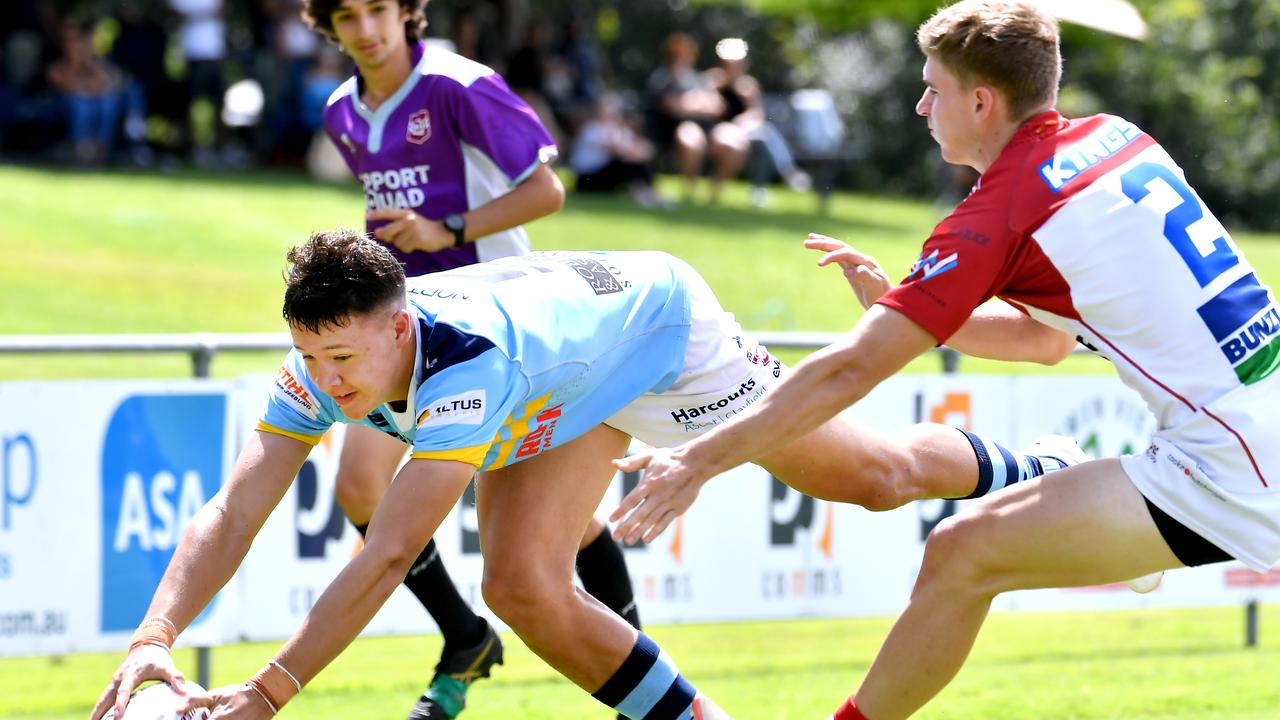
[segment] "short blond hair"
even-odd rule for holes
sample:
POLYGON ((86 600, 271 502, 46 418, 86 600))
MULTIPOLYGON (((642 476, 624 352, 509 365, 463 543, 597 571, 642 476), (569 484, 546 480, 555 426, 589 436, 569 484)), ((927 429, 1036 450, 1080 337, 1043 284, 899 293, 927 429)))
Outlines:
POLYGON ((963 0, 939 10, 917 30, 917 43, 924 53, 940 62, 967 87, 985 83, 997 89, 1006 99, 1012 121, 1021 121, 1040 111, 1050 108, 1056 103, 1062 65, 1057 21, 1042 8, 1032 3, 1015 0, 963 0))

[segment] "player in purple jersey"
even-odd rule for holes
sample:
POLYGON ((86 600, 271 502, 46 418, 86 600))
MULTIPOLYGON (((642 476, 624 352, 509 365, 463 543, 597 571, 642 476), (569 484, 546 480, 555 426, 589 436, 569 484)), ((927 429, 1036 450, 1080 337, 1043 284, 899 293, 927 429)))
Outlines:
MULTIPOLYGON (((388 247, 412 277, 530 251, 522 224, 560 210, 565 190, 548 164, 557 154, 553 141, 530 108, 508 89, 503 79, 488 67, 421 41, 426 0, 307 0, 303 16, 354 59, 358 72, 333 93, 324 111, 324 127, 366 193, 366 230, 388 247)), ((431 686, 410 713, 410 720, 455 716, 462 710, 469 684, 502 660, 502 643, 485 621, 478 617, 455 589, 432 540, 405 582, 440 626, 445 644, 431 686)), ((338 501, 362 535, 405 452, 406 445, 372 428, 350 427, 345 436, 336 483, 338 501)), ((587 529, 576 564, 585 589, 637 627, 641 626, 623 554, 600 521, 587 529)))
MULTIPOLYGON (((1035 345, 1056 346, 1064 356, 1077 340, 1112 361, 1122 381, 1143 397, 1158 424, 1145 453, 1085 462, 975 502, 931 531, 911 597, 855 694, 831 720, 889 720, 911 716, 945 687, 959 672, 997 594, 1013 590, 1103 584, 1170 569, 1236 559, 1262 573, 1280 559, 1280 316, 1280 304, 1189 184, 1172 158, 1152 137, 1121 117, 1065 118, 1055 110, 1061 69, 1058 26, 1042 5, 1025 0, 965 0, 940 10, 917 32, 926 87, 916 107, 947 162, 969 166, 982 175, 973 193, 937 226, 905 280, 894 288, 873 260, 842 243, 812 236, 807 246, 827 252, 820 263, 840 266, 867 312, 846 339, 809 357, 752 408, 678 449, 655 451, 615 463, 630 472, 646 467, 645 478, 622 506, 642 517, 621 522, 618 532, 651 534, 674 517, 706 478, 828 420, 920 354, 943 342, 984 358, 1013 359, 1035 345)), ((979 452, 984 473, 1001 458, 979 452)))

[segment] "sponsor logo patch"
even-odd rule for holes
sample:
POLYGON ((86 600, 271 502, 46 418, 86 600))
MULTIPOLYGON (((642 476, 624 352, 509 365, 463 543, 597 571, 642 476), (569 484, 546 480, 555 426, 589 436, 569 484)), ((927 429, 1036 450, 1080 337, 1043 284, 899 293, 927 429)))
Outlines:
POLYGON ((441 398, 430 402, 417 419, 417 427, 430 427, 461 424, 474 425, 482 425, 486 400, 486 390, 480 389, 441 398))
POLYGON ((589 284, 596 295, 612 294, 623 291, 623 286, 603 264, 592 258, 570 256, 560 259, 580 275, 589 284))
POLYGON ((550 448, 553 435, 558 419, 562 414, 563 403, 545 409, 536 416, 536 427, 523 438, 515 454, 516 459, 522 459, 539 453, 550 448))
POLYGON ((945 257, 939 258, 939 251, 935 250, 927 256, 922 254, 914 263, 905 281, 918 280, 922 282, 944 273, 958 266, 958 253, 954 252, 945 257))
POLYGON ((318 408, 317 404, 306 388, 301 384, 288 368, 281 367, 275 379, 275 386, 274 395, 286 405, 291 407, 311 420, 316 420, 318 416, 318 408))
POLYGON ((756 379, 748 379, 732 392, 725 396, 704 405, 681 408, 669 412, 676 423, 686 423, 707 414, 724 410, 734 401, 746 395, 756 389, 756 379))
POLYGON ((1255 274, 1249 272, 1196 310, 1219 344, 1224 357, 1232 366, 1242 383, 1251 384, 1271 374, 1280 363, 1280 311, 1267 288, 1261 284, 1255 274))
POLYGON ((1074 178, 1119 152, 1134 140, 1142 135, 1142 131, 1133 124, 1116 117, 1085 138, 1067 147, 1039 167, 1039 175, 1055 194, 1074 178))
POLYGON ((424 108, 411 114, 408 121, 406 133, 406 139, 410 142, 417 144, 421 144, 431 137, 431 125, 430 116, 428 110, 424 108))

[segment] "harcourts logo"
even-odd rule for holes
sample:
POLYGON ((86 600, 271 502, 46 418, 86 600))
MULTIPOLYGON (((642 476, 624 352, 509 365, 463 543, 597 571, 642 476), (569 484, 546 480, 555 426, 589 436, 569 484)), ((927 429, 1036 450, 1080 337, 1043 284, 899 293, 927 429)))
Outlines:
POLYGON ((102 465, 102 632, 132 630, 142 618, 152 595, 171 558, 174 549, 191 519, 218 489, 222 475, 226 398, 222 394, 134 396, 123 401, 113 414, 106 433, 102 465))

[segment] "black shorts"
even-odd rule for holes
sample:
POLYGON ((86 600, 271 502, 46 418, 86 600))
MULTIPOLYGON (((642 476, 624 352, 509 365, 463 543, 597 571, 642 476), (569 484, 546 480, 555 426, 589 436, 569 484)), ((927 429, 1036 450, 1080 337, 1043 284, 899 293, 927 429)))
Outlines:
POLYGON ((1183 565, 1192 567, 1233 560, 1231 556, 1221 549, 1170 516, 1148 500, 1144 499, 1151 516, 1167 545, 1183 565))

